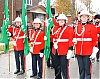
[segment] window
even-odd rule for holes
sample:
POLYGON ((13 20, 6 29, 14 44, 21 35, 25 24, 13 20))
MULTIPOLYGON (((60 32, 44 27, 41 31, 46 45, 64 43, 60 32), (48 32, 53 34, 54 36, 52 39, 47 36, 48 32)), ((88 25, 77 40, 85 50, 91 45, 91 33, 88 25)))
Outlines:
POLYGON ((27 5, 32 5, 32 0, 27 0, 27 5))

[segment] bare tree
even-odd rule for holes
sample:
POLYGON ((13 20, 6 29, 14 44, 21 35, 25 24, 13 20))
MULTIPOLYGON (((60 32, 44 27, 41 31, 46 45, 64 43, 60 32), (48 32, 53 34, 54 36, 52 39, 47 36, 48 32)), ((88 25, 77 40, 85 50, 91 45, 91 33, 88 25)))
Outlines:
POLYGON ((55 5, 56 10, 58 13, 71 14, 71 10, 72 6, 71 0, 57 0, 56 3, 56 7, 55 5))
POLYGON ((85 4, 87 8, 88 11, 90 11, 90 3, 93 1, 89 0, 81 0, 81 2, 85 4))

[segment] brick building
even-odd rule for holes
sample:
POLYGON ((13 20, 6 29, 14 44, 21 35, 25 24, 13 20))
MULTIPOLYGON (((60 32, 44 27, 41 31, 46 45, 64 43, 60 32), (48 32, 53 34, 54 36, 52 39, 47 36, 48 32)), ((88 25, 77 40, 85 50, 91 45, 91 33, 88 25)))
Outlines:
MULTIPOLYGON (((37 14, 43 14, 44 15, 45 13, 40 13, 40 11, 45 12, 45 8, 43 6, 38 6, 38 4, 41 0, 27 0, 27 6, 28 8, 27 9, 28 9, 27 15, 28 14, 29 20, 33 20, 36 17, 37 14), (34 12, 32 11, 32 8, 33 10, 36 10, 36 9, 39 10, 39 11, 34 12), (35 9, 35 8, 37 8, 35 9), (39 12, 39 13, 38 13, 39 12), (36 13, 36 14, 35 14, 36 13)), ((12 21, 19 15, 21 16, 22 0, 8 0, 9 15, 10 17, 9 18, 10 18, 10 23, 12 23, 12 21)), ((2 21, 3 21, 3 11, 4 11, 4 0, 0 0, 0 27, 2 25, 2 21)))
MULTIPOLYGON (((27 13, 29 21, 31 22, 34 18, 38 17, 43 21, 44 21, 45 15, 45 7, 37 4, 41 1, 43 0, 27 0, 27 13)), ((21 10, 22 6, 22 0, 8 0, 9 15, 10 17, 9 16, 10 20, 10 23, 12 23, 12 22, 18 15, 21 16, 21 12, 22 8, 21 10)), ((4 0, 0 0, 0 27, 1 27, 3 19, 4 4, 4 0)), ((67 16, 69 20, 68 19, 68 24, 72 23, 71 22, 71 16, 67 16)))

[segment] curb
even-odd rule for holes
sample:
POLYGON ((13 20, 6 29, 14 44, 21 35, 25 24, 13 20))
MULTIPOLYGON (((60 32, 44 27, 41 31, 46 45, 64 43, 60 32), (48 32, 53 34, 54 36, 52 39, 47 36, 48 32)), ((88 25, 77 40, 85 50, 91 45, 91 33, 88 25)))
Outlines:
POLYGON ((11 49, 6 53, 4 51, 0 51, 0 56, 2 54, 7 54, 8 52, 12 53, 10 52, 14 51, 14 49, 11 49))
MULTIPOLYGON (((7 54, 3 51, 0 51, 0 55, 3 54, 7 54)), ((15 49, 8 49, 10 50, 6 53, 11 52, 15 49)), ((13 41, 10 41, 9 44, 13 44, 13 41)), ((4 45, 4 43, 0 43, 0 45, 4 45)))
MULTIPOLYGON (((13 44, 13 41, 10 41, 9 44, 13 44)), ((4 45, 4 43, 0 43, 0 45, 4 45)))

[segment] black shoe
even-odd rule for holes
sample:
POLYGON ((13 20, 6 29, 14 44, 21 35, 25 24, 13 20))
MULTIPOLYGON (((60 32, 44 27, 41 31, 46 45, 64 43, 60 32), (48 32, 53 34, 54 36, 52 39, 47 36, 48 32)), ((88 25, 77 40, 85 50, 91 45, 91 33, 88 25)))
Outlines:
POLYGON ((37 78, 35 79, 41 79, 42 77, 41 76, 37 76, 37 78))
POLYGON ((52 69, 55 68, 51 66, 50 68, 52 69))
POLYGON ((21 75, 25 73, 25 70, 21 70, 19 74, 17 75, 21 75))
POLYGON ((97 59, 97 62, 99 62, 99 59, 97 59))
POLYGON ((15 74, 19 73, 21 71, 17 69, 14 73, 15 74))
POLYGON ((47 68, 50 68, 50 66, 47 66, 47 68))
POLYGON ((29 76, 31 77, 29 78, 37 76, 36 74, 33 74, 29 76))

